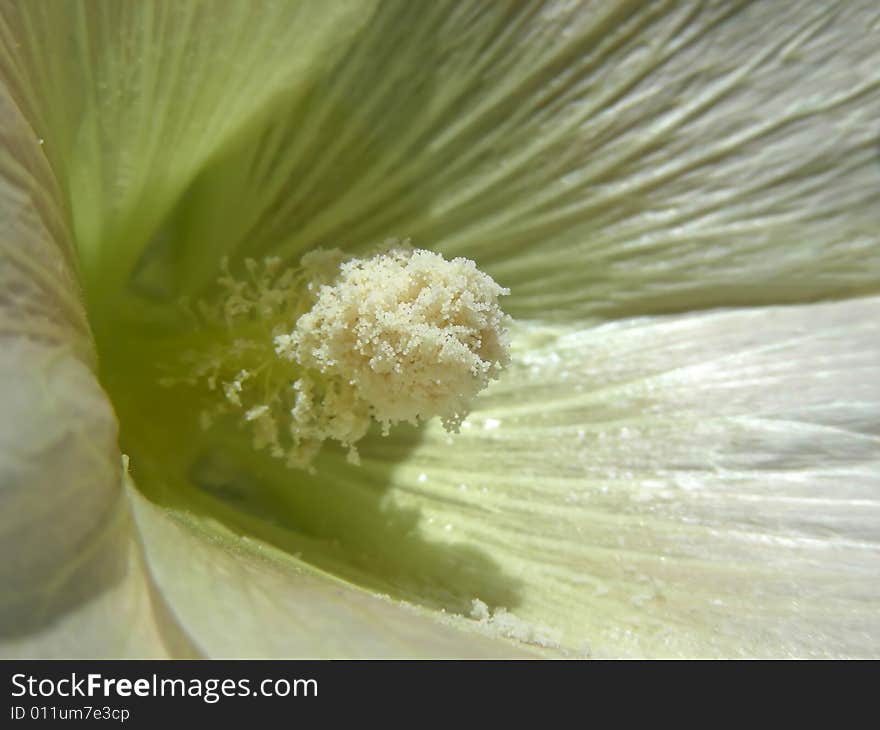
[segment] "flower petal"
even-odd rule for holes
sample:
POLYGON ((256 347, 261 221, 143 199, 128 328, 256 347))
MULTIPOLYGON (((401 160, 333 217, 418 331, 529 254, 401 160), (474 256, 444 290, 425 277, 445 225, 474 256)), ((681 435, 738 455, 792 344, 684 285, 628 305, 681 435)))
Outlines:
POLYGON ((512 18, 502 8, 450 32, 435 43, 449 54, 449 68, 439 73, 437 101, 418 110, 382 104, 384 115, 405 119, 421 149, 408 155, 392 175, 400 189, 426 186, 431 192, 427 211, 395 226, 422 241, 439 243, 445 252, 470 254, 498 281, 514 290, 508 305, 515 316, 571 320, 580 315, 611 317, 729 305, 812 301, 822 297, 878 292, 880 277, 880 169, 876 120, 880 114, 880 46, 875 42, 880 13, 875 3, 620 3, 592 5, 555 3, 524 7, 512 18))
POLYGON ((150 240, 158 246, 171 234, 160 226, 203 167, 249 125, 265 118, 279 96, 297 96, 309 74, 329 63, 372 10, 372 2, 328 3, 321 0, 254 4, 241 0, 223 2, 67 3, 52 6, 28 3, 6 3, 0 10, 0 70, 24 112, 45 143, 45 149, 68 200, 89 297, 96 280, 117 279, 117 286, 124 286, 150 240))
POLYGON ((377 439, 361 451, 366 473, 395 463, 384 494, 389 508, 420 515, 413 532, 434 545, 466 545, 484 555, 515 587, 506 600, 475 592, 474 614, 490 624, 492 610, 527 624, 543 624, 570 651, 588 650, 596 655, 685 656, 880 656, 880 334, 880 297, 839 303, 701 314, 621 322, 583 331, 529 324, 518 331, 514 364, 509 374, 489 391, 458 437, 432 426, 407 446, 407 458, 400 461, 401 439, 377 439))
MULTIPOLYGON (((754 3, 532 2, 513 5, 454 1, 422 7, 409 2, 385 3, 353 39, 338 65, 310 77, 309 93, 286 104, 217 157, 187 197, 182 249, 253 255, 270 252, 294 259, 316 245, 367 247, 389 236, 411 236, 417 245, 471 258, 513 292, 508 303, 513 315, 573 321, 584 316, 607 318, 726 305, 797 302, 878 292, 880 209, 876 119, 880 113, 880 57, 874 35, 880 17, 875 3, 754 3)), ((205 286, 216 271, 195 254, 180 259, 183 288, 205 286)))
POLYGON ((586 316, 607 318, 735 304, 767 304, 876 293, 880 260, 876 117, 880 114, 880 64, 872 30, 880 20, 875 3, 754 3, 571 3, 551 0, 510 5, 439 1, 427 9, 405 2, 344 4, 315 2, 264 4, 256 14, 248 2, 44 6, 30 3, 4 6, 0 21, 0 65, 42 135, 69 198, 87 275, 95 266, 146 298, 173 300, 210 284, 221 256, 275 253, 293 258, 318 245, 363 248, 390 236, 410 236, 421 246, 474 259, 499 282, 512 288, 511 314, 571 321, 586 316))
POLYGON ((178 621, 201 652, 209 656, 236 657, 360 658, 529 657, 527 652, 455 617, 446 617, 390 600, 388 596, 371 594, 313 569, 297 559, 262 542, 234 534, 215 521, 196 519, 192 513, 163 511, 132 489, 130 494, 146 548, 150 572, 178 621))
POLYGON ((120 463, 114 414, 93 373, 94 353, 74 277, 69 240, 55 185, 36 138, 0 86, 0 402, 4 403, 0 423, 0 572, 0 656, 157 656, 165 653, 165 644, 153 622, 152 608, 120 483, 120 463))

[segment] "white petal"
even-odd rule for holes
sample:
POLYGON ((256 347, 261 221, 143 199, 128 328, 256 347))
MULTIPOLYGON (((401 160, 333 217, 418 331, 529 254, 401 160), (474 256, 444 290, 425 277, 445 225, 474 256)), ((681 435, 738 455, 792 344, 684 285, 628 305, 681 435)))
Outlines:
POLYGON ((372 594, 320 572, 265 543, 230 532, 213 520, 199 520, 190 514, 165 512, 132 489, 130 495, 146 548, 149 569, 175 620, 182 626, 199 651, 209 656, 276 658, 408 658, 528 657, 526 651, 456 617, 446 617, 392 600, 389 596, 372 594))
POLYGON ((377 440, 361 453, 367 472, 385 464, 393 470, 386 487, 389 508, 419 514, 415 534, 434 545, 466 545, 496 567, 479 599, 526 622, 540 623, 559 633, 562 647, 605 655, 674 656, 880 656, 880 298, 838 303, 724 312, 622 322, 579 332, 532 324, 519 332, 514 368, 488 394, 457 437, 432 427, 409 444, 403 461, 400 440, 377 440), (490 586, 506 580, 512 594, 504 601, 487 597, 490 586))
MULTIPOLYGON (((345 44, 372 10, 372 2, 338 3, 309 0, 301 2, 263 3, 256 9, 251 2, 62 4, 6 3, 0 9, 0 73, 42 141, 67 200, 85 281, 92 287, 98 279, 105 286, 124 286, 151 239, 160 249, 183 223, 165 220, 210 159, 235 142, 245 129, 265 119, 281 97, 298 97, 311 73, 326 66, 345 50, 345 44)), ((212 244, 202 241, 200 251, 212 244)))
POLYGON ((94 355, 73 275, 67 235, 53 180, 34 136, 0 87, 0 381, 0 563, 0 656, 162 656, 166 647, 153 622, 152 609, 120 484, 121 471, 114 414, 92 371, 94 355))
POLYGON ((239 221, 200 227, 201 236, 216 242, 235 236, 240 251, 272 251, 294 257, 316 245, 368 246, 388 236, 411 236, 418 245, 472 258, 513 293, 508 302, 514 316, 572 321, 581 316, 607 318, 730 305, 812 301, 831 296, 877 293, 880 279, 880 169, 876 121, 880 115, 880 12, 875 2, 819 3, 804 1, 780 3, 538 3, 433 2, 428 10, 409 3, 386 4, 357 36, 349 53, 332 73, 316 77, 314 94, 215 167, 217 173, 240 170, 239 183, 199 189, 200 218, 217 221, 217 210, 234 210, 239 221), (249 200, 251 190, 263 191, 260 200, 249 200))
POLYGON ((880 260, 876 120, 880 114, 880 62, 874 32, 880 19, 875 3, 602 3, 536 2, 507 5, 454 1, 418 8, 411 3, 361 4, 271 4, 254 14, 249 3, 102 6, 102 13, 32 4, 10 5, 2 12, 0 65, 38 127, 70 200, 87 272, 96 267, 153 302, 210 284, 221 256, 273 252, 295 258, 316 245, 362 247, 392 236, 412 236, 417 245, 471 257, 513 292, 509 305, 514 316, 547 318, 612 317, 729 305, 811 301, 822 297, 876 293, 880 260))

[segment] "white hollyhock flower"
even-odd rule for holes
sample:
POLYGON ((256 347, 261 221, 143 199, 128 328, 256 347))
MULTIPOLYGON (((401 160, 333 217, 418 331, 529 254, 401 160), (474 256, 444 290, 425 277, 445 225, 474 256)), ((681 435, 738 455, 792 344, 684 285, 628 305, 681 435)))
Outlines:
MULTIPOLYGON (((713 3, 243 2, 5 3, 0 9, 0 550, 0 651, 5 656, 877 656, 880 652, 880 60, 880 13, 873 2, 713 3), (460 422, 395 425, 357 440, 358 465, 347 460, 364 411, 345 411, 342 384, 301 400, 300 415, 329 438, 301 470, 272 455, 271 402, 243 400, 238 417, 205 408, 213 392, 188 368, 222 341, 203 316, 223 305, 224 259, 234 281, 245 281, 248 258, 292 267, 320 247, 363 262, 387 238, 472 262, 508 295, 510 356, 482 357, 472 330, 447 330, 449 363, 469 362, 436 403, 467 393, 453 409, 408 407, 403 388, 388 392, 400 420, 460 422)), ((415 307, 418 290, 356 322, 367 334, 354 358, 326 317, 304 333, 292 324, 265 345, 365 393, 379 367, 412 376, 400 334, 407 328, 441 326, 415 307)), ((441 352, 443 341, 421 329, 409 352, 441 352)), ((238 395, 257 383, 241 368, 225 381, 238 395)), ((326 311, 358 299, 338 288, 326 311)))

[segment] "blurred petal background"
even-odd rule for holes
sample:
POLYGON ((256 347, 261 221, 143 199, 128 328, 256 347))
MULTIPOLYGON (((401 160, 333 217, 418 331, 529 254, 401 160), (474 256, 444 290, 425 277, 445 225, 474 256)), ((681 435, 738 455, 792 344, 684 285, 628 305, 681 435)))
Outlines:
POLYGON ((0 10, 0 227, 0 361, 3 411, 0 420, 0 652, 6 656, 876 656, 880 653, 880 84, 880 12, 873 3, 631 2, 258 2, 4 4, 0 10), (458 436, 433 424, 369 439, 359 468, 328 448, 311 476, 266 461, 236 430, 202 433, 191 401, 158 388, 156 364, 168 351, 182 298, 208 293, 222 257, 278 255, 293 262, 316 245, 361 251, 393 235, 445 254, 468 256, 512 292, 514 365, 481 399, 458 436))

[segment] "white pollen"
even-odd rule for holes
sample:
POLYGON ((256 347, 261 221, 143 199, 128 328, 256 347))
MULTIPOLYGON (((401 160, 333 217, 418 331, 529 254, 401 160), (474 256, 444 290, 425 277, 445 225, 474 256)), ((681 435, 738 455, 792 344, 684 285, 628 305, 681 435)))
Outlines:
POLYGON ((244 417, 246 421, 252 421, 257 419, 269 412, 269 407, 266 405, 260 405, 249 409, 245 413, 244 417))
MULTIPOLYGON (((362 258, 348 257, 339 250, 315 250, 303 257, 298 267, 286 267, 280 259, 245 260, 243 278, 232 274, 227 261, 217 283, 225 298, 216 304, 200 303, 201 316, 218 336, 218 346, 196 358, 188 381, 212 392, 219 384, 223 399, 206 410, 202 423, 208 427, 217 416, 236 413, 252 430, 254 446, 285 460, 292 467, 308 468, 324 442, 332 439, 347 449, 349 462, 358 463, 356 445, 376 421, 386 436, 393 425, 403 422, 415 424, 437 417, 451 434, 471 425, 464 422, 474 398, 509 364, 508 318, 499 307, 498 298, 510 293, 464 257, 447 260, 432 251, 411 249, 390 241, 380 253, 362 258)), ((490 431, 501 424, 498 419, 485 419, 483 427, 490 431)))

